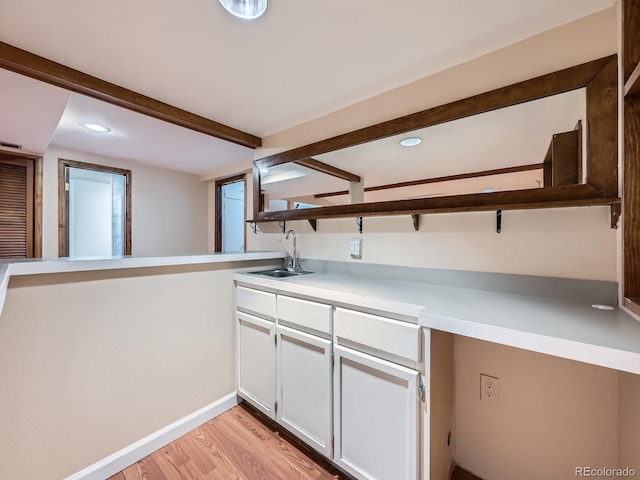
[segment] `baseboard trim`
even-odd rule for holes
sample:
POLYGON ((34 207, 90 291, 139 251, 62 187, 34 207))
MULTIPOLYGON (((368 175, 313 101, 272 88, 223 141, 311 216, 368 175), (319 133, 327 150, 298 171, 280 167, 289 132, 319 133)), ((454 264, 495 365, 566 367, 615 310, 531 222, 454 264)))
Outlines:
POLYGON ((66 478, 65 480, 104 480, 133 464, 192 430, 221 414, 238 404, 236 393, 234 392, 171 424, 159 430, 123 449, 88 467, 66 478))

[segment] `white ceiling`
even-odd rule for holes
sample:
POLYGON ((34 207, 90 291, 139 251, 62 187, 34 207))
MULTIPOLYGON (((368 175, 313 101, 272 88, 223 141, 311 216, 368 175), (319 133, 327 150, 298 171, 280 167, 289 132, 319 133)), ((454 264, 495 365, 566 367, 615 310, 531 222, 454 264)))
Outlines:
POLYGON ((43 153, 49 145, 61 116, 71 95, 68 91, 4 70, 0 68, 0 141, 21 145, 24 150, 37 153, 43 153))
POLYGON ((0 5, 0 40, 165 102, 262 137, 338 109, 611 6, 615 0, 405 0, 401 3, 385 0, 355 1, 333 0, 272 0, 265 17, 248 23, 228 16, 215 0, 112 0, 106 3, 72 0, 1 0, 0 5))
POLYGON ((140 114, 80 95, 1 69, 0 71, 0 141, 21 145, 24 150, 43 154, 50 145, 111 157, 131 160, 153 166, 200 174, 242 161, 249 164, 253 158, 253 150, 140 114), (82 127, 80 123, 97 123, 112 129, 107 133, 96 133, 82 127))
POLYGON ((253 150, 118 107, 79 94, 72 94, 50 144, 57 146, 117 158, 130 159, 153 166, 199 174, 244 160, 249 164, 253 158, 253 150), (83 127, 80 123, 96 123, 112 129, 107 133, 92 132, 83 127))

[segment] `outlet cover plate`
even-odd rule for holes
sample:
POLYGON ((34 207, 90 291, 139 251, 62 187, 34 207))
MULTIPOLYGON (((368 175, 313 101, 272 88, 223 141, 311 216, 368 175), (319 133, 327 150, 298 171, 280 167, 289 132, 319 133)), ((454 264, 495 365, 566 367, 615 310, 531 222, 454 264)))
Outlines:
POLYGON ((480 396, 481 400, 498 405, 499 403, 499 378, 490 376, 489 375, 481 374, 480 377, 480 396))
POLYGON ((349 247, 349 251, 351 258, 357 259, 361 259, 362 257, 362 239, 360 238, 353 238, 350 240, 349 247))

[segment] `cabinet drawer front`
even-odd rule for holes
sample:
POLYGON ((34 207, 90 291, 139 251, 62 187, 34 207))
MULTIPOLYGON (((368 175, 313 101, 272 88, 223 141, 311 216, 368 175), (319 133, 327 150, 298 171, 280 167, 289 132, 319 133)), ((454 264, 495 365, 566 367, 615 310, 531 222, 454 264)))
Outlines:
POLYGON ((416 362, 420 362, 420 347, 419 326, 374 315, 367 314, 337 307, 335 315, 334 327, 336 337, 377 349, 416 362))
POLYGON ((331 323, 332 317, 332 306, 285 296, 278 295, 277 302, 277 314, 278 320, 290 324, 303 327, 328 334, 332 333, 331 323))
POLYGON ((274 319, 275 317, 276 295, 271 293, 239 286, 236 290, 237 294, 237 308, 242 311, 243 311, 267 318, 274 319))

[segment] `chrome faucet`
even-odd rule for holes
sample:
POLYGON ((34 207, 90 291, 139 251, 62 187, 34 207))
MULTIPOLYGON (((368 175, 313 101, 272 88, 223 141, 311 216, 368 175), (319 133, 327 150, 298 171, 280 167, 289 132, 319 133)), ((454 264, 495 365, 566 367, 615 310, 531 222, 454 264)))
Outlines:
POLYGON ((287 270, 295 272, 302 272, 301 261, 297 254, 296 235, 295 230, 289 230, 286 234, 285 239, 289 239, 290 233, 293 237, 293 258, 288 262, 287 266, 287 270))

